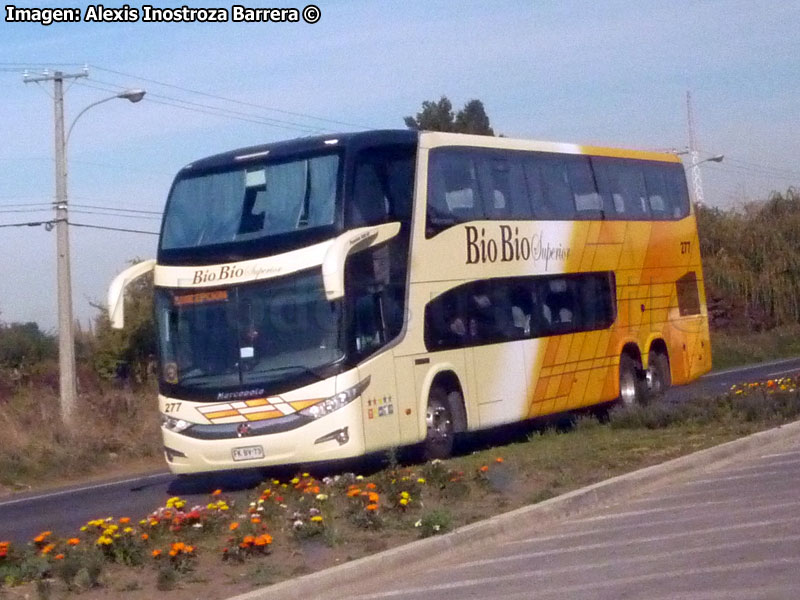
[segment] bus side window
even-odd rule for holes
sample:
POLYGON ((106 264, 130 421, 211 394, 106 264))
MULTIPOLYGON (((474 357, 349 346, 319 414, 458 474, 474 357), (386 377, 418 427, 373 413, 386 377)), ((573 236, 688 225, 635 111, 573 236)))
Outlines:
POLYGON ((427 237, 431 237, 437 233, 455 224, 484 218, 478 191, 475 161, 469 153, 451 151, 446 148, 430 152, 427 218, 427 237))
POLYGON ((411 217, 413 197, 413 182, 415 149, 411 147, 395 146, 365 149, 357 155, 353 185, 353 191, 346 211, 348 227, 357 227, 374 225, 391 221, 409 222, 411 217))
POLYGON ((650 211, 654 219, 668 219, 672 218, 672 207, 665 180, 662 165, 649 165, 644 169, 645 181, 650 211))
POLYGON ((592 162, 597 182, 598 190, 603 199, 607 212, 606 217, 625 220, 639 220, 649 218, 649 212, 644 177, 641 166, 639 162, 620 159, 601 157, 594 157, 592 162))
POLYGON ((481 185, 481 192, 484 202, 487 219, 530 219, 533 215, 530 199, 526 192, 524 176, 520 163, 512 157, 499 156, 492 152, 479 160, 479 177, 481 185))
POLYGON ((671 217, 677 219, 682 218, 688 215, 690 211, 690 202, 685 172, 681 164, 669 164, 664 169, 664 174, 672 211, 671 217))
POLYGON ((565 158, 573 200, 578 218, 598 218, 602 217, 603 204, 600 196, 597 191, 588 157, 569 156, 565 158))
POLYGON ((526 160, 526 172, 529 182, 538 180, 541 190, 541 204, 534 206, 537 217, 556 220, 570 220, 575 218, 575 203, 566 164, 562 157, 542 156, 536 156, 526 160))

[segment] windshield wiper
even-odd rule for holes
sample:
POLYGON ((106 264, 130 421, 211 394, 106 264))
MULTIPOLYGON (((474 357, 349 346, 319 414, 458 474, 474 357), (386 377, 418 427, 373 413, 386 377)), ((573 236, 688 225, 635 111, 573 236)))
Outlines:
POLYGON ((318 381, 322 381, 327 378, 317 371, 304 365, 287 365, 264 370, 257 371, 248 373, 249 375, 270 373, 278 371, 290 370, 290 369, 302 371, 317 378, 318 381))

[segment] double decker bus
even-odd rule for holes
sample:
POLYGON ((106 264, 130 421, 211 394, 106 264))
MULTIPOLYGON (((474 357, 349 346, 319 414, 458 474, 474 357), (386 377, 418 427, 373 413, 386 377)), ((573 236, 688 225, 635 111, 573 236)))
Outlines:
POLYGON ((196 161, 178 172, 166 204, 156 259, 130 267, 115 279, 108 294, 112 326, 124 326, 124 287, 134 278, 154 269, 155 313, 159 347, 159 403, 166 460, 172 472, 183 473, 344 459, 393 447, 419 444, 428 458, 449 455, 455 434, 611 402, 641 403, 673 384, 685 384, 711 369, 710 345, 697 231, 682 163, 670 154, 434 132, 372 131, 300 139, 237 150, 196 161))

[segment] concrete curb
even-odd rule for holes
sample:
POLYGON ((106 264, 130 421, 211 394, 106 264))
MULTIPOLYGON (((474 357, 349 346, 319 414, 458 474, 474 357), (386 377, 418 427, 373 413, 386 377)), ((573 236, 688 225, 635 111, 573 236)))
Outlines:
POLYGON ((536 504, 527 506, 462 527, 450 533, 410 543, 340 565, 233 597, 228 600, 264 600, 278 598, 285 600, 301 599, 307 600, 319 597, 321 593, 328 594, 336 585, 344 585, 350 580, 398 568, 407 568, 412 563, 422 562, 455 548, 462 549, 470 544, 483 543, 493 537, 518 531, 520 520, 535 520, 541 523, 552 522, 615 500, 620 500, 664 479, 689 472, 732 457, 736 454, 778 443, 800 435, 800 420, 792 423, 754 434, 662 463, 615 477, 536 504))

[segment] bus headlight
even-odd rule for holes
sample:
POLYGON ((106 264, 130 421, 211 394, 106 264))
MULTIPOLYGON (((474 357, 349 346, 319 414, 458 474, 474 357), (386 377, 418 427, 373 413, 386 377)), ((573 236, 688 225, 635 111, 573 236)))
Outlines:
POLYGON ((368 386, 370 382, 370 377, 368 376, 354 386, 334 395, 300 411, 299 414, 316 419, 323 417, 343 407, 359 397, 368 386))
POLYGON ((178 419, 165 415, 161 415, 162 426, 167 429, 175 433, 179 433, 187 429, 193 425, 193 423, 186 421, 182 419, 178 419))

